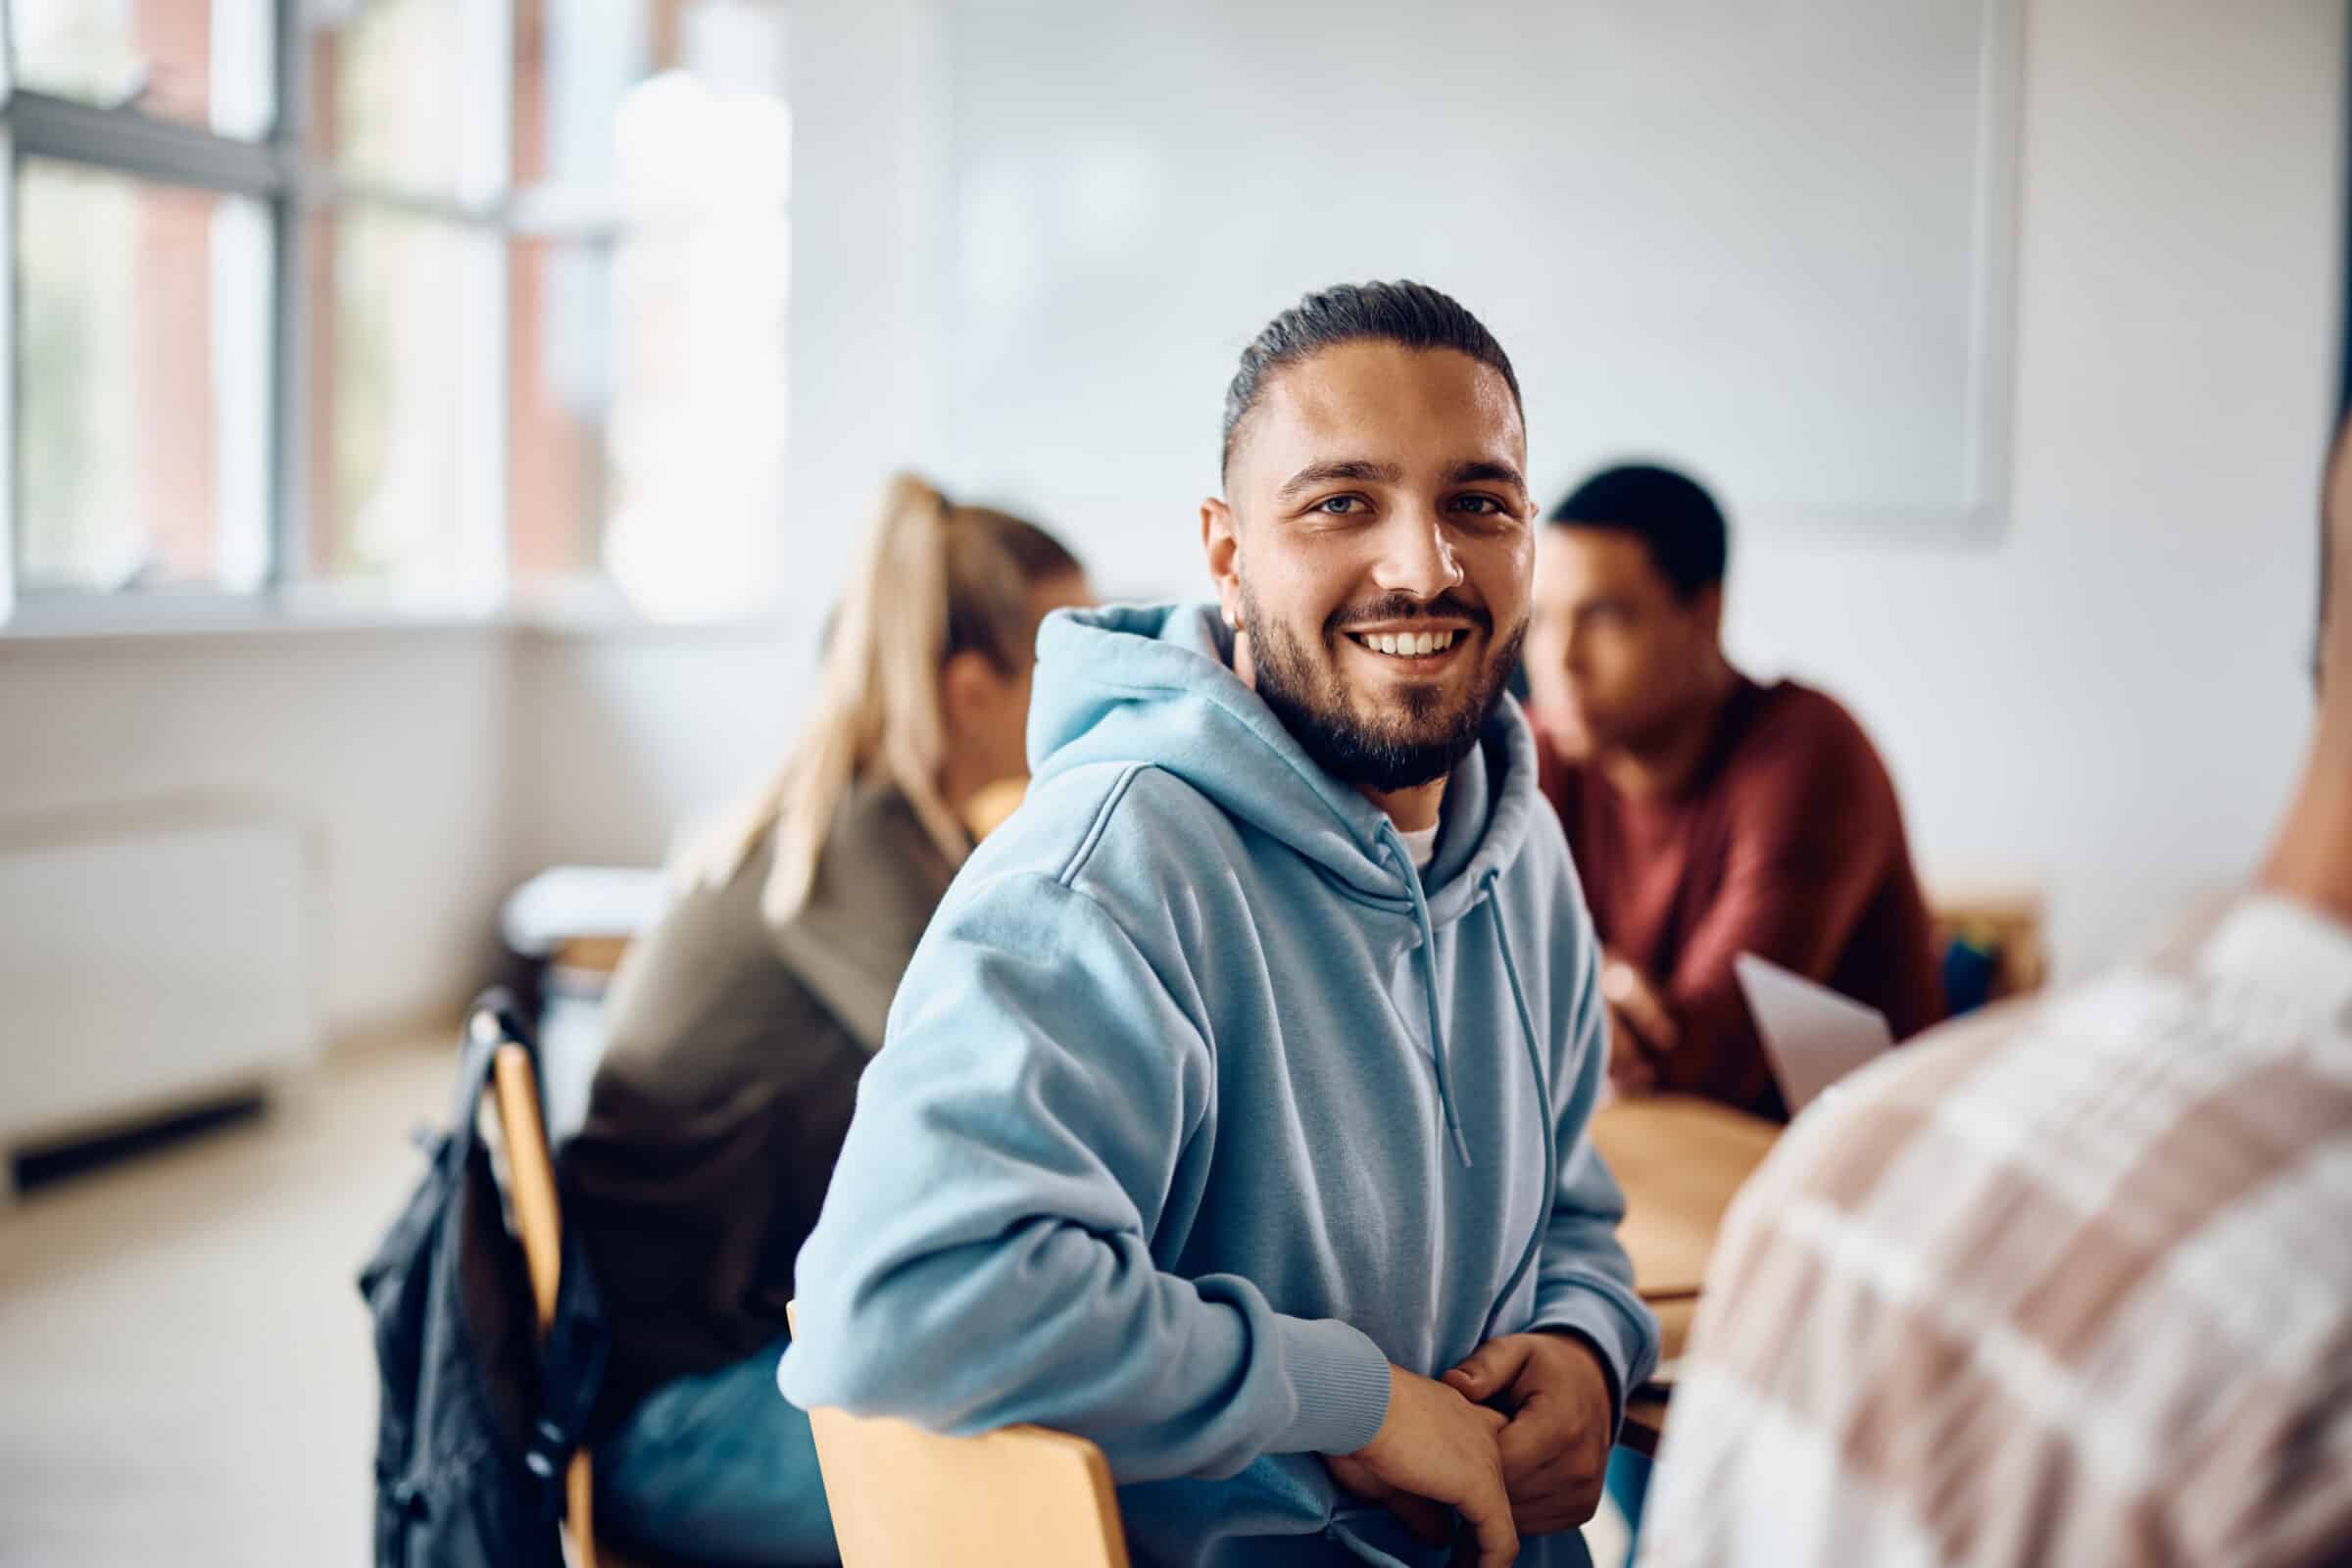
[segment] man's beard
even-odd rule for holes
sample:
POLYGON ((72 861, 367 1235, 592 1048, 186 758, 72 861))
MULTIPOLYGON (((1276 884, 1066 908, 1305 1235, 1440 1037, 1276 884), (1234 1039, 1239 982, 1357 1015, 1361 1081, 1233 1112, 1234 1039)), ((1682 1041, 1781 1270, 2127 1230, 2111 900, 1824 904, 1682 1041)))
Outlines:
POLYGON ((1401 597, 1336 612, 1324 625, 1325 657, 1320 667, 1287 628, 1262 612, 1246 580, 1240 587, 1244 627, 1250 637, 1257 693, 1317 764, 1348 785, 1385 794, 1424 785, 1446 776, 1470 751, 1499 702, 1527 630, 1523 620, 1494 652, 1467 694, 1451 707, 1433 685, 1406 686, 1397 711, 1366 719, 1355 714, 1337 667, 1336 644, 1345 625, 1444 615, 1467 620, 1493 636, 1492 616, 1446 595, 1427 605, 1401 597))

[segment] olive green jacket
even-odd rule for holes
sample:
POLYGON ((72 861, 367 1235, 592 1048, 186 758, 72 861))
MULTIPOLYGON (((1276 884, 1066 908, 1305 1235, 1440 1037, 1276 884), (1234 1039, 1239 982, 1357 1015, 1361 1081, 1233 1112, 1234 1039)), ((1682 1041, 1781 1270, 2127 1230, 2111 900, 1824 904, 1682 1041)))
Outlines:
POLYGON ((567 1222, 579 1228, 612 1325, 612 1350, 596 1430, 607 1431, 660 1385, 725 1366, 783 1340, 797 1254, 817 1218, 852 1114, 858 1076, 881 1042, 892 994, 954 871, 896 788, 863 785, 842 804, 806 908, 781 928, 763 918, 760 902, 772 861, 773 834, 762 840, 725 885, 682 888, 654 929, 631 946, 609 999, 609 1035, 583 1126, 562 1152, 567 1222))

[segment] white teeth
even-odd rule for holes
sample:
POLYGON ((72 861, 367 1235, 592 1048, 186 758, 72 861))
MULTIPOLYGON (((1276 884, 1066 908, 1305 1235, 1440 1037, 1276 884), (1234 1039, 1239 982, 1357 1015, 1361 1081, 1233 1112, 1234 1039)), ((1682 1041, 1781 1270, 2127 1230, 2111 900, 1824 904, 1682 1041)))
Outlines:
POLYGON ((1439 632, 1407 633, 1402 634, 1385 633, 1357 634, 1358 640, 1371 650, 1392 656, 1412 658, 1427 657, 1450 648, 1458 635, 1454 630, 1439 632))

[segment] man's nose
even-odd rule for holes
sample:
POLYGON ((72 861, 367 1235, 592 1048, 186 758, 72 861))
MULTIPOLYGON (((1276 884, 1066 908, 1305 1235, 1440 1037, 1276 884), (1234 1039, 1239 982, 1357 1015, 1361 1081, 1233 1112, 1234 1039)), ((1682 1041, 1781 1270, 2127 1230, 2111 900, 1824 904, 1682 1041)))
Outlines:
POLYGON ((1392 517, 1380 535, 1380 557, 1372 571, 1376 585, 1386 593, 1401 593, 1427 601, 1463 584, 1465 574, 1444 528, 1435 517, 1413 509, 1403 509, 1392 517))

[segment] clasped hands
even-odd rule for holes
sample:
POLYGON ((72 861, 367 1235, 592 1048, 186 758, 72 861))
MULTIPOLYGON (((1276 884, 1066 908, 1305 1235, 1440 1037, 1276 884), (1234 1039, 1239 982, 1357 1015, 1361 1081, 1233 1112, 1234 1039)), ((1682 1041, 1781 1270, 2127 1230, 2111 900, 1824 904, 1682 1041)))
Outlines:
POLYGON ((1613 1416, 1607 1379, 1594 1352, 1583 1340, 1556 1332, 1506 1335, 1489 1342, 1437 1381, 1392 1366, 1389 1412, 1373 1442, 1353 1454, 1325 1456, 1335 1479, 1351 1494, 1386 1505, 1432 1545, 1453 1541, 1456 1512, 1465 1538, 1455 1559, 1497 1568, 1514 1561, 1521 1537, 1576 1528, 1592 1517, 1600 1496, 1613 1416))

